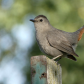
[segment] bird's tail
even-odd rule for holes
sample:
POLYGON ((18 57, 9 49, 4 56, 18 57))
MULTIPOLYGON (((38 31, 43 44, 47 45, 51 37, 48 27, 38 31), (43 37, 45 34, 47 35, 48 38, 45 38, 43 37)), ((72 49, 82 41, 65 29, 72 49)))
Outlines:
POLYGON ((78 41, 80 41, 84 32, 84 26, 82 27, 75 32, 76 33, 78 37, 78 41))
POLYGON ((67 59, 68 58, 74 61, 78 61, 77 60, 73 55, 67 55, 67 59))

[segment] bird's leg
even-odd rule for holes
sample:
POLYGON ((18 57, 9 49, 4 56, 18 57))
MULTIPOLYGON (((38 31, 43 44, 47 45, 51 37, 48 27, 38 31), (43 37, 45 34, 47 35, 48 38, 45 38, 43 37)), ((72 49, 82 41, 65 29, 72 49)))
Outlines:
POLYGON ((59 55, 51 59, 53 60, 57 59, 57 58, 62 56, 63 55, 59 55))
POLYGON ((56 56, 56 57, 52 58, 53 61, 58 58, 58 60, 55 61, 58 64, 58 61, 60 60, 62 55, 58 55, 58 56, 56 56), (58 57, 59 57, 59 58, 58 57))

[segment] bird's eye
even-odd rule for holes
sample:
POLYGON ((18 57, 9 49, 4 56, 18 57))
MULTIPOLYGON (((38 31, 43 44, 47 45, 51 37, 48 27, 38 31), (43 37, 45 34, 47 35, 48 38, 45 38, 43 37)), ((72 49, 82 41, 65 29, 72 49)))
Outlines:
POLYGON ((40 23, 41 22, 44 20, 40 19, 40 23))

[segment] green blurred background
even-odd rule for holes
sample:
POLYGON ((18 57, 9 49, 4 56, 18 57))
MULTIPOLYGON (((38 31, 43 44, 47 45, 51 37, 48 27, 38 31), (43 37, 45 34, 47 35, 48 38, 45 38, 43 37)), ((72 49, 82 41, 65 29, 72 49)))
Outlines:
MULTIPOLYGON (((30 57, 33 56, 38 55, 42 55, 41 51, 40 51, 38 46, 36 42, 35 35, 35 33, 34 24, 28 20, 34 18, 38 15, 46 15, 49 20, 52 26, 53 26, 56 28, 69 32, 73 32, 75 31, 84 25, 84 0, 0 0, 0 84, 30 84, 31 77, 30 72, 30 57)), ((65 84, 84 84, 84 34, 78 45, 76 52, 79 56, 77 59, 77 62, 75 62, 66 58, 61 59, 59 62, 61 64, 62 68, 62 83, 65 84)))

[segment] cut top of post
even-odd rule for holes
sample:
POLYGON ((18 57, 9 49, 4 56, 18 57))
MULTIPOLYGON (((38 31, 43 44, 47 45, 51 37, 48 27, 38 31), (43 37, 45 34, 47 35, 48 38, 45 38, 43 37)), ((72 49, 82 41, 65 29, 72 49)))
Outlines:
POLYGON ((62 71, 61 66, 54 61, 45 56, 35 56, 31 57, 31 84, 62 84, 62 71))

